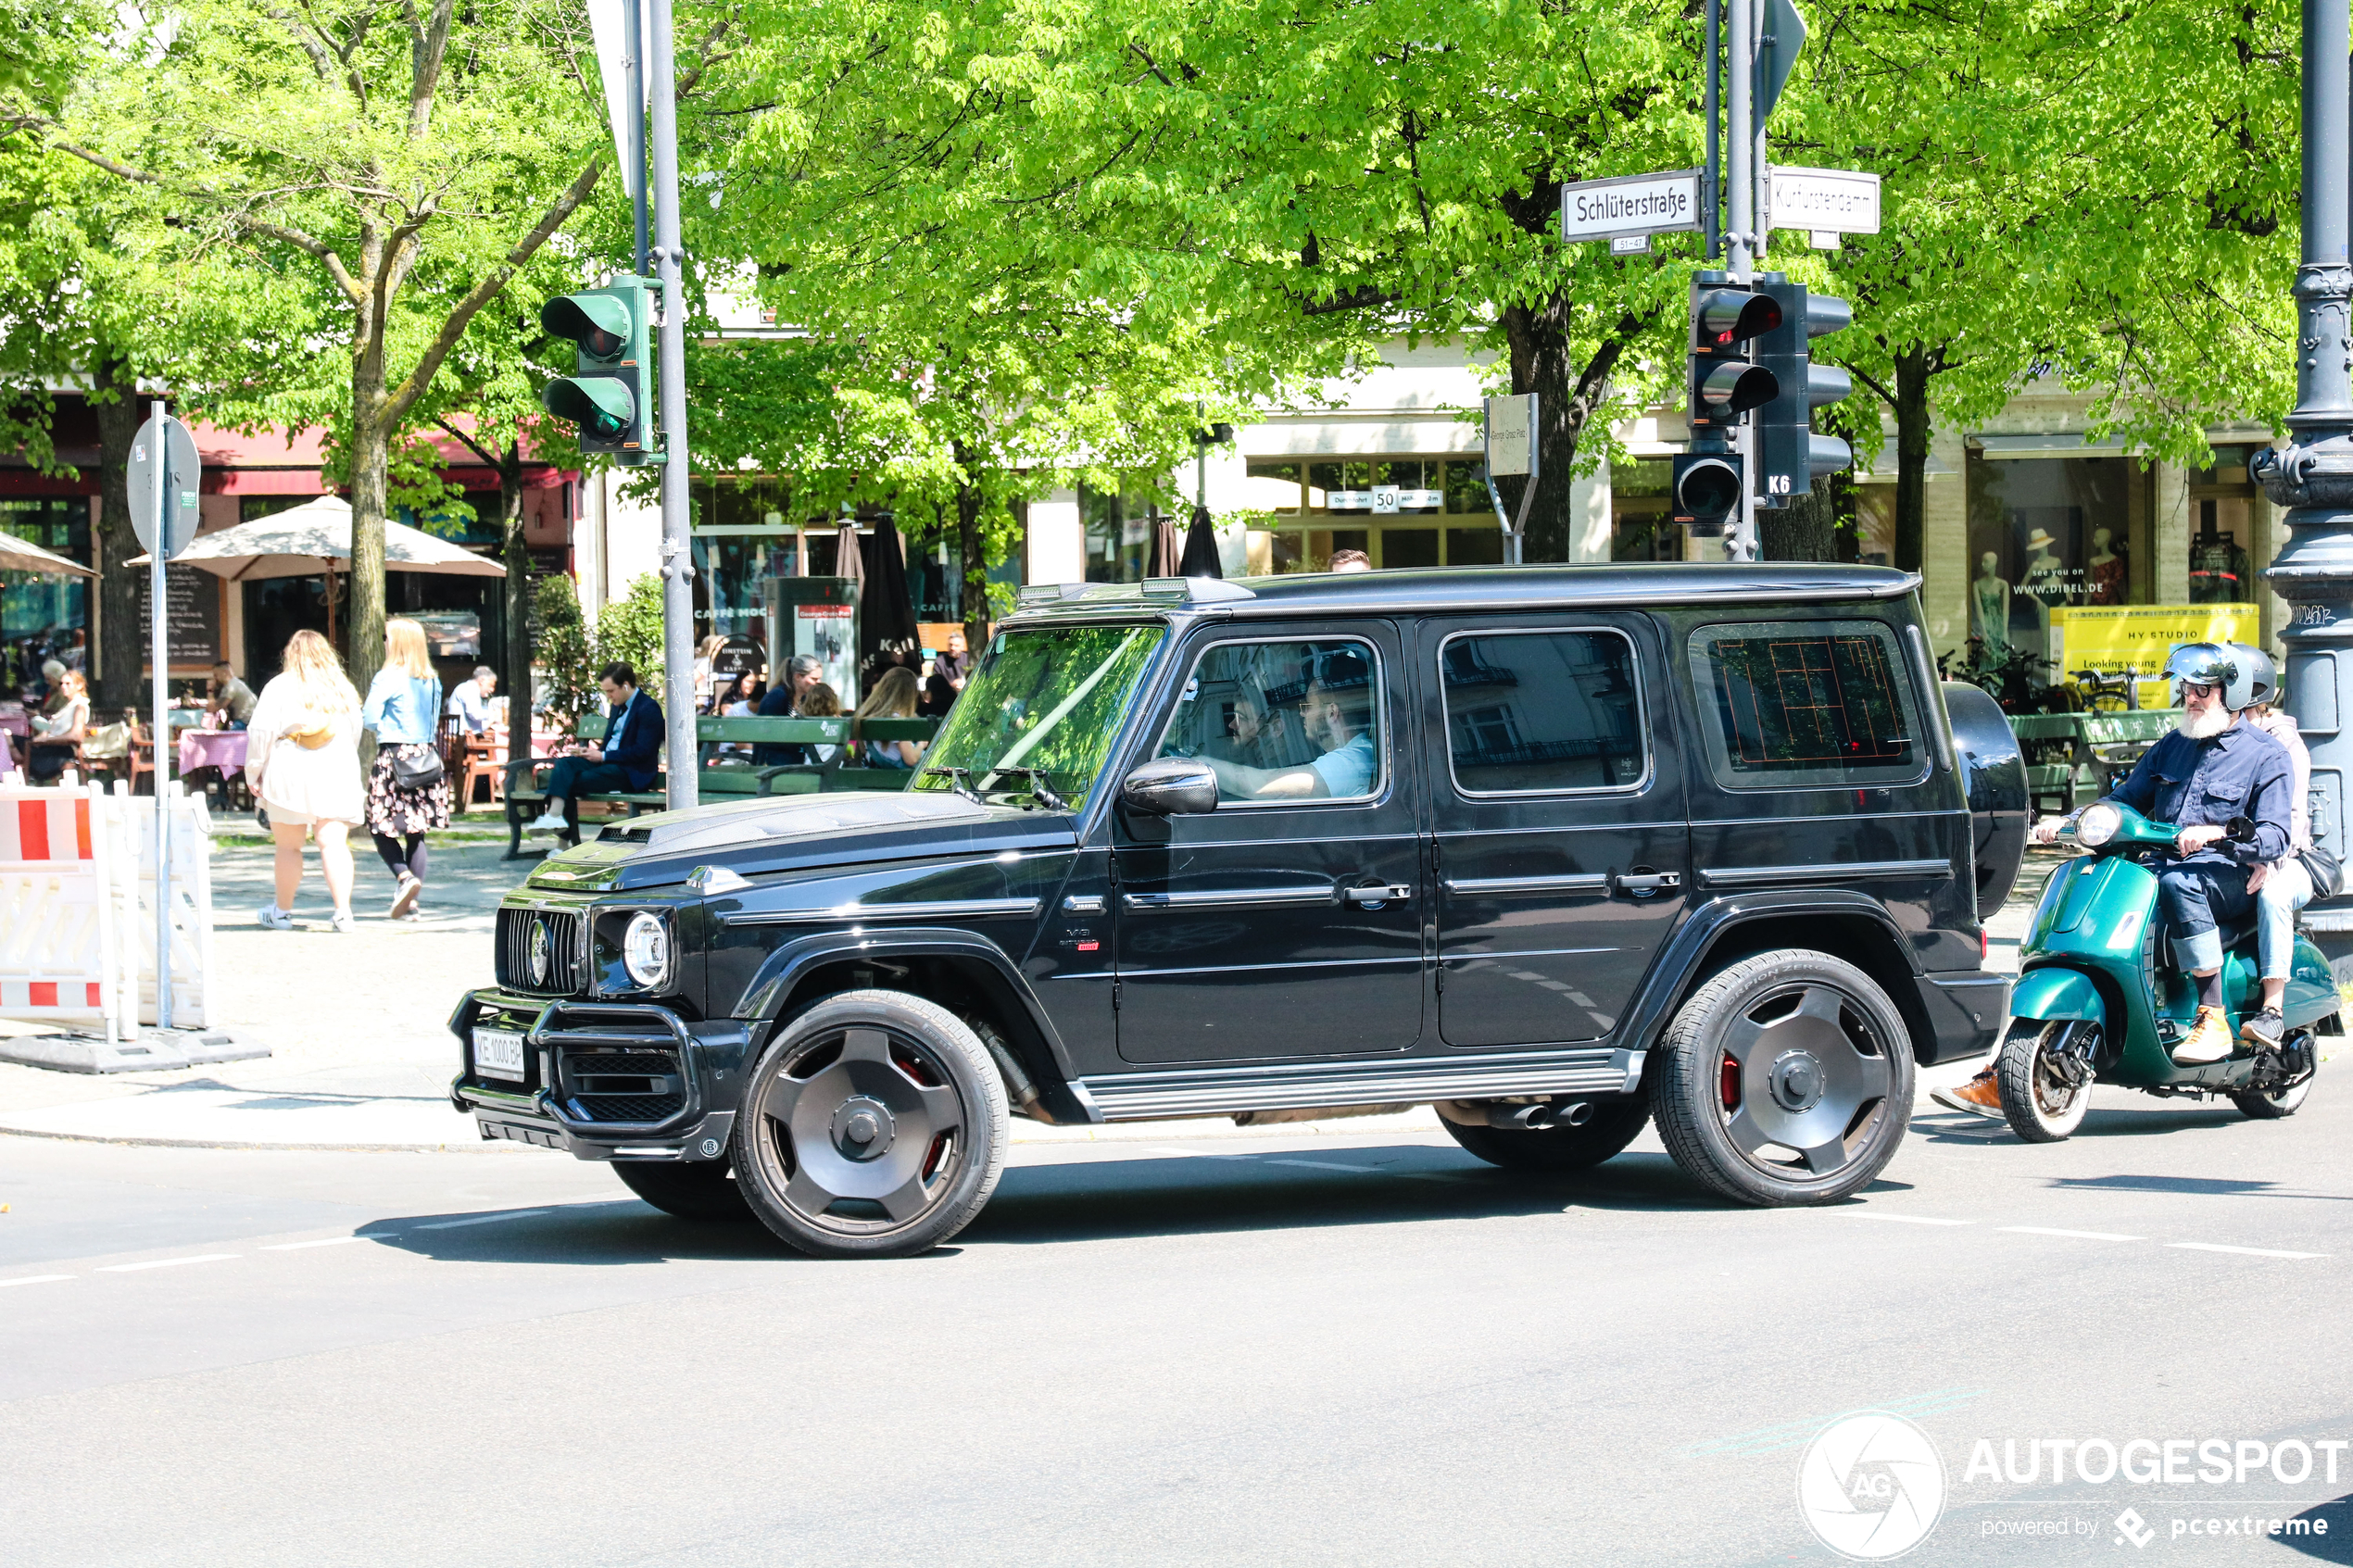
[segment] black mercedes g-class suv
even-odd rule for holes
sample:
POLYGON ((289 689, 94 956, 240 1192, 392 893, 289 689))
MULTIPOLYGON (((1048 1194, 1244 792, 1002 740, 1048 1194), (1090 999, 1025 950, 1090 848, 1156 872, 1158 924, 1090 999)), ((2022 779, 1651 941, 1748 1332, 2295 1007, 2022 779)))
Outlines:
POLYGON ((1652 1119, 1681 1168, 1725 1198, 1754 1204, 1825 1203, 1871 1181, 1905 1135, 1918 1064, 1984 1052, 2006 1022, 2007 979, 1982 972, 1982 925, 2017 873, 2027 809, 2016 745, 1984 693, 1936 681, 1911 575, 1861 567, 1645 565, 1445 570, 1030 588, 996 633, 907 792, 777 796, 635 819, 540 865, 497 913, 495 986, 469 994, 451 1021, 465 1060, 452 1094, 484 1131, 603 1160, 657 1208, 694 1217, 752 1213, 800 1249, 837 1256, 912 1253, 957 1233, 988 1198, 1005 1160, 1009 1114, 1062 1123, 1203 1116, 1285 1122, 1433 1105, 1464 1148, 1504 1168, 1560 1173, 1610 1159, 1652 1119))

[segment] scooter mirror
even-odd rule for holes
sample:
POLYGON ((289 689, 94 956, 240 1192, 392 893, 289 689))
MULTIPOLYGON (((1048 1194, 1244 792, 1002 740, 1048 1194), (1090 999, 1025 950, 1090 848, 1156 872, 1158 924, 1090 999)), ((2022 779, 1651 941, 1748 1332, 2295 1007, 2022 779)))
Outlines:
POLYGON ((2257 835, 2257 827, 2252 818, 2243 815, 2233 817, 2227 822, 2224 828, 2225 836, 2230 842, 2245 844, 2254 842, 2257 835))

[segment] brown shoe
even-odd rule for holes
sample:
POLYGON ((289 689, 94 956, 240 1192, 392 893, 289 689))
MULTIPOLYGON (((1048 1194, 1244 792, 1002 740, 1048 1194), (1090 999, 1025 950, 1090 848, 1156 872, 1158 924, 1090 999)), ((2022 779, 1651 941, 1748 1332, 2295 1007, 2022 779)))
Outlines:
POLYGON ((1930 1098, 1951 1109, 1975 1114, 2001 1117, 2002 1111, 1995 1067, 1989 1065, 1963 1085, 1931 1089, 1930 1098))
POLYGON ((2171 1057, 2178 1064, 2194 1065, 2212 1062, 2227 1059, 2233 1050, 2233 1035, 2222 1008, 2200 1006, 2193 1026, 2185 1038, 2173 1047, 2171 1057))

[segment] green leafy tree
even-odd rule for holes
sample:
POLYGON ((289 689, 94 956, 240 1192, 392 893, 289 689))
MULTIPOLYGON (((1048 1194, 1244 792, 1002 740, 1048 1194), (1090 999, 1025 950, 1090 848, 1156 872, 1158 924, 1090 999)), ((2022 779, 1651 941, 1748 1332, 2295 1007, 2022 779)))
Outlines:
MULTIPOLYGON (((533 622, 536 659, 541 672, 537 693, 549 710, 569 721, 592 709, 600 699, 596 681, 596 654, 573 580, 564 574, 551 574, 539 580, 535 589, 533 622)), ((510 693, 510 729, 525 728, 520 717, 531 710, 528 701, 510 693)))
MULTIPOLYGON (((635 671, 644 689, 667 707, 669 700, 663 659, 663 614, 661 579, 650 573, 635 577, 623 596, 609 603, 598 613, 593 629, 594 665, 599 669, 610 662, 625 662, 635 671)), ((691 692, 683 696, 691 702, 691 692)))

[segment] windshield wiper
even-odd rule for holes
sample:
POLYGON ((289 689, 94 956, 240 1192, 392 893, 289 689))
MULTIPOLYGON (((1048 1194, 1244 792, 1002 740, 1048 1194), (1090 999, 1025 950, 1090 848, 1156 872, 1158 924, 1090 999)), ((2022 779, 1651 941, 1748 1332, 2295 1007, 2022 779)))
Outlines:
POLYGON ((937 775, 948 778, 953 792, 975 804, 986 804, 983 796, 972 784, 970 770, 959 767, 928 767, 924 770, 925 776, 937 775))
POLYGON ((1038 767, 1017 765, 998 767, 990 771, 996 776, 1017 775, 1029 780, 1028 793, 1033 799, 1049 809, 1063 810, 1069 809, 1069 802, 1053 788, 1048 770, 1038 767))

